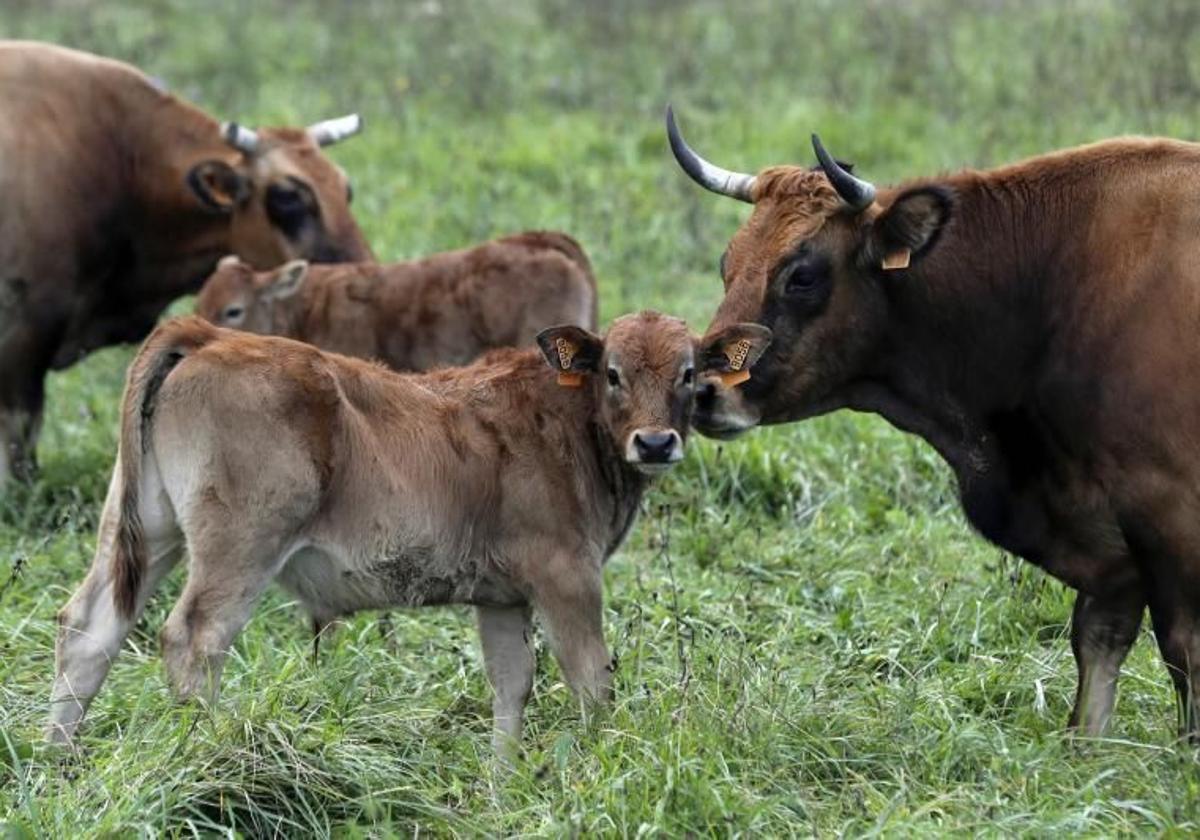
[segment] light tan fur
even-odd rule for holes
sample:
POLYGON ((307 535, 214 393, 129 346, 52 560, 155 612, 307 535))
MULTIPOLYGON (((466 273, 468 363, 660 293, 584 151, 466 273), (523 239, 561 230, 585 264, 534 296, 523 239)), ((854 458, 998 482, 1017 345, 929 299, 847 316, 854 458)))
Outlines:
POLYGON ((63 610, 49 736, 70 740, 128 630, 183 542, 189 554, 187 586, 162 630, 163 656, 176 692, 215 697, 224 656, 266 585, 276 579, 305 606, 319 625, 360 609, 462 603, 477 605, 488 675, 495 687, 496 745, 504 753, 519 736, 534 665, 525 642, 530 609, 539 612, 566 680, 587 702, 604 702, 611 692, 611 662, 601 629, 601 568, 631 527, 650 473, 678 460, 676 453, 636 444, 663 440, 682 449, 691 410, 695 348, 683 322, 651 312, 617 319, 603 339, 573 325, 543 331, 537 349, 495 351, 471 367, 405 375, 293 341, 221 329, 196 318, 172 320, 155 331, 132 366, 124 408, 120 450, 89 576, 63 610), (570 364, 585 377, 581 388, 556 385, 558 338, 579 349, 570 364), (141 536, 123 548, 122 537, 141 524, 141 536))

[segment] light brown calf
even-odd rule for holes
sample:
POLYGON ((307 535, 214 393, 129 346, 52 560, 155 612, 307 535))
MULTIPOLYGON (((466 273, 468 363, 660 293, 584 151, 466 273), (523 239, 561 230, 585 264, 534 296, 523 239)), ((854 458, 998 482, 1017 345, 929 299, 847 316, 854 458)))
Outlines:
MULTIPOLYGON (((587 701, 605 701, 611 692, 611 660, 602 635, 601 568, 632 526, 648 477, 681 459, 692 407, 696 350, 683 322, 651 312, 617 319, 603 339, 575 326, 549 328, 538 336, 539 349, 495 351, 471 367, 404 375, 290 340, 222 330, 194 317, 172 321, 154 331, 130 369, 124 401, 120 447, 91 570, 60 616, 49 738, 69 741, 147 599, 186 547, 189 557, 187 584, 160 636, 168 675, 178 694, 216 696, 225 654, 269 582, 277 579, 321 625, 359 609, 463 603, 476 605, 485 666, 494 689, 495 743, 502 752, 519 737, 535 664, 526 642, 531 608, 538 609, 567 682, 587 701)), ((699 348, 700 359, 725 350, 752 365, 770 338, 763 327, 734 325, 699 348)))
POLYGON ((534 231, 509 236, 474 247, 435 255, 419 260, 389 264, 311 265, 299 259, 269 272, 258 272, 235 257, 224 258, 199 295, 195 312, 216 325, 303 340, 326 350, 382 361, 397 370, 427 370, 437 366, 465 364, 490 348, 532 345, 539 330, 551 325, 569 324, 596 329, 596 288, 589 261, 576 241, 562 233, 534 231))

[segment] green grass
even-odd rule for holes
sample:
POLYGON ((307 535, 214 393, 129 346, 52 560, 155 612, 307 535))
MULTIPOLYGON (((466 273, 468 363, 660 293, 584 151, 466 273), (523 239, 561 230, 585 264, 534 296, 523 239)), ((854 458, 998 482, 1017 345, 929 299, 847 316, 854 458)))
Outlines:
MULTIPOLYGON (((1075 684, 1066 631, 1072 597, 1065 588, 972 535, 958 512, 951 477, 929 448, 873 419, 845 413, 723 445, 696 441, 685 464, 651 495, 642 522, 607 571, 607 636, 619 656, 618 701, 611 713, 586 722, 543 649, 522 762, 510 779, 492 772, 488 695, 467 610, 401 613, 386 640, 370 614, 354 618, 313 663, 304 624, 281 594, 270 593, 237 643, 216 709, 172 704, 157 655, 156 635, 181 583, 177 574, 153 602, 90 714, 80 756, 47 749, 38 740, 53 668, 54 615, 85 572, 115 444, 118 399, 131 348, 112 348, 51 379, 40 480, 0 503, 0 834, 8 837, 155 834, 519 835, 1142 834, 1192 835, 1200 830, 1200 761, 1174 740, 1174 702, 1148 630, 1127 665, 1110 738, 1080 744, 1062 734, 1075 684)), ((703 328, 720 297, 715 261, 747 209, 702 193, 677 172, 665 149, 660 110, 671 99, 692 142, 714 160, 740 168, 807 159, 810 130, 878 181, 1009 159, 1127 131, 1200 138, 1200 14, 1190 2, 833 0, 800 4, 534 0, 302 3, 60 2, 6 3, 0 35, 51 39, 132 60, 223 118, 248 122, 309 121, 357 108, 367 117, 367 133, 332 152, 356 180, 356 210, 382 259, 408 257, 528 227, 564 228, 585 243, 598 269, 604 319, 646 305, 666 309, 703 328)))

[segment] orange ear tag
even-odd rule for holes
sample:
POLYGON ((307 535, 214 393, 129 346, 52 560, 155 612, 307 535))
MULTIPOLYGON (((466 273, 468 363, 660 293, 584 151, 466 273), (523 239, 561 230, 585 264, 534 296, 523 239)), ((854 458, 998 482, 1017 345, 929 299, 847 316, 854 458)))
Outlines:
POLYGON ((729 363, 729 370, 718 374, 725 387, 730 388, 748 380, 751 378, 749 371, 742 369, 749 352, 751 344, 748 339, 742 339, 724 349, 729 363))
POLYGON ((575 388, 581 387, 583 380, 583 374, 571 370, 571 365, 578 349, 573 344, 564 338, 559 337, 555 340, 561 370, 557 376, 557 381, 560 386, 575 388))
POLYGON ((742 370, 740 371, 732 371, 720 373, 719 377, 724 387, 729 388, 734 387, 752 378, 748 370, 742 370))
POLYGON ((904 269, 909 267, 911 259, 911 251, 907 248, 902 248, 885 256, 882 262, 882 268, 885 270, 891 270, 904 269))

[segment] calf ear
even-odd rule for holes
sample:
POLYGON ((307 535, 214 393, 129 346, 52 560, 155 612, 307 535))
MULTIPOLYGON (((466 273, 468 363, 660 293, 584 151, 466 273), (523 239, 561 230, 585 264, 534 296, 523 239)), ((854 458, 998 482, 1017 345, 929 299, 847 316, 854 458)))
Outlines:
POLYGON ((865 255, 870 265, 888 270, 907 268, 913 258, 918 258, 932 247, 951 214, 953 198, 949 190, 939 187, 919 187, 901 193, 875 220, 872 227, 871 241, 865 255))
POLYGON ((210 160, 196 165, 187 174, 185 183, 207 209, 220 213, 230 213, 236 205, 250 196, 250 184, 248 179, 227 163, 217 160, 210 160))
POLYGON ((750 370, 771 343, 772 333, 768 327, 752 323, 739 323, 725 328, 700 340, 697 348, 701 370, 717 374, 727 386, 731 387, 750 379, 750 370))
POLYGON ((288 262, 277 270, 270 280, 265 290, 267 296, 274 299, 283 299, 291 297, 303 287, 309 270, 309 263, 305 260, 299 259, 288 262))
POLYGON ((546 361, 559 375, 559 384, 576 388, 581 384, 583 375, 597 371, 603 352, 603 339, 588 331, 573 324, 546 328, 538 334, 536 339, 546 361))

